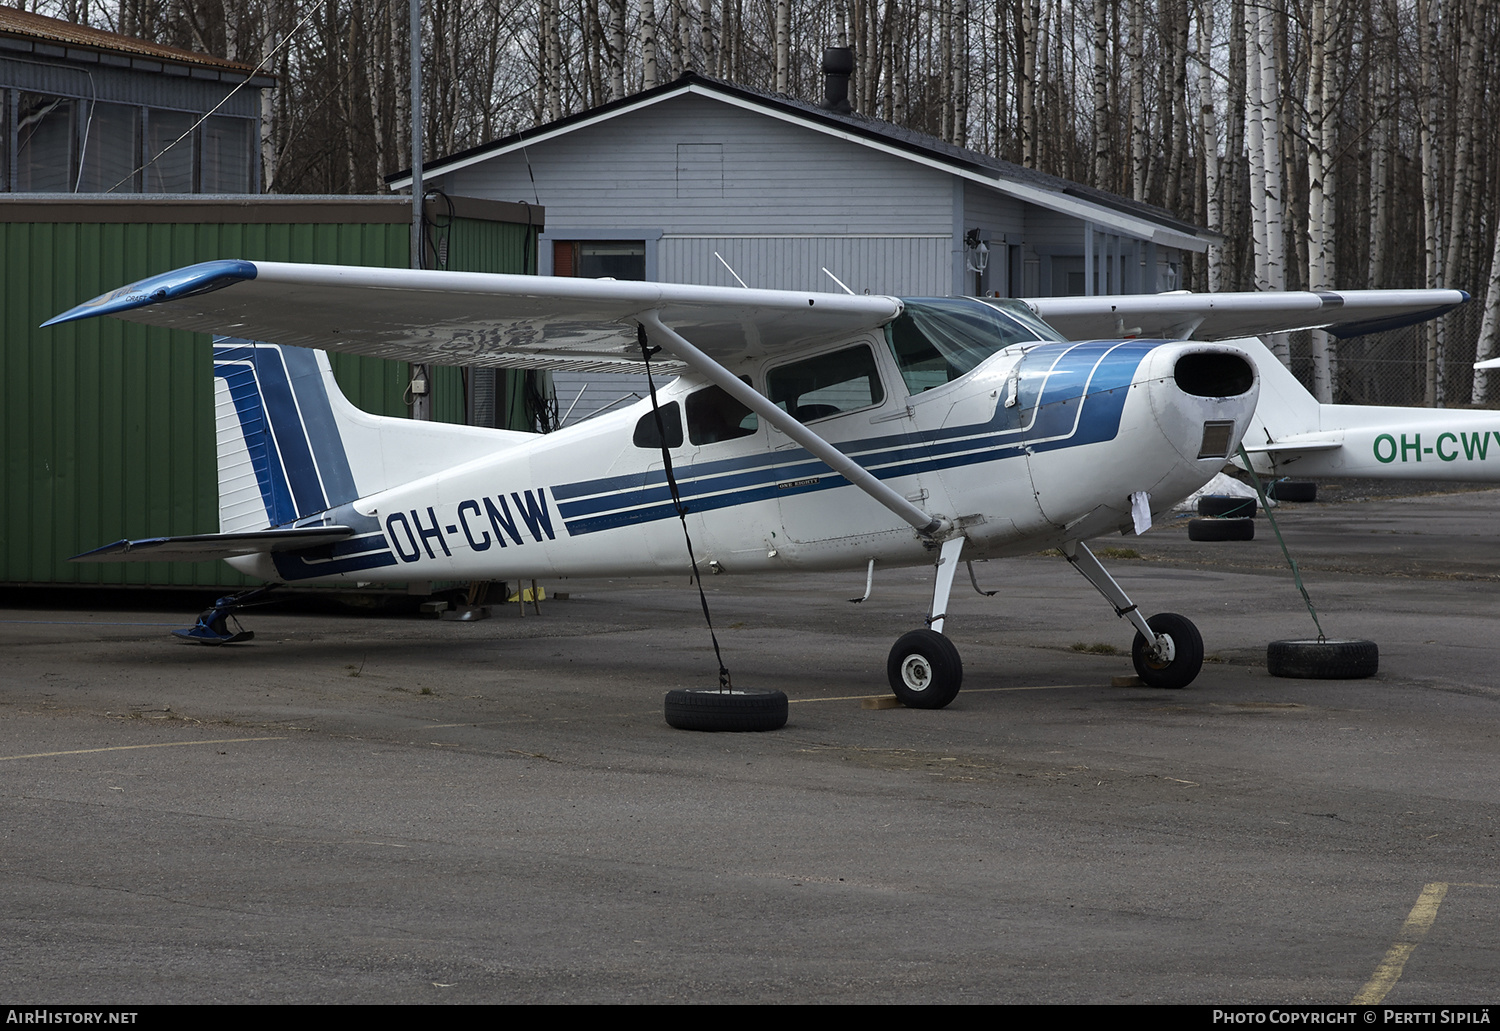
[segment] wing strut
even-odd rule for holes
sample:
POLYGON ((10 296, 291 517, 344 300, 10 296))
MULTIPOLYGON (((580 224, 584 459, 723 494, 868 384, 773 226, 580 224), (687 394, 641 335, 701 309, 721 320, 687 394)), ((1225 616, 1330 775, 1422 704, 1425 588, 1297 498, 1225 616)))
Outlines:
POLYGON ((653 309, 638 316, 643 324, 670 341, 669 350, 686 364, 740 402, 826 464, 837 473, 912 526, 921 535, 934 538, 947 528, 948 523, 920 509, 785 411, 780 408, 662 322, 657 311, 653 309))

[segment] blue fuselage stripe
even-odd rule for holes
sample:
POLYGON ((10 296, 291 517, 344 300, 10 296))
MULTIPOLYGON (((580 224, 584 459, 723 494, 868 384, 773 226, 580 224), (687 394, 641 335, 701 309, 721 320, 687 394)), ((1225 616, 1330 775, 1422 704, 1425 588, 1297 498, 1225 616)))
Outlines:
MULTIPOLYGON (((990 422, 921 433, 882 436, 836 445, 881 480, 1020 457, 1027 453, 1080 446, 1112 439, 1118 432, 1126 397, 1141 361, 1156 344, 1132 343, 1074 344, 1035 348, 1023 358, 1018 403, 1008 409, 1000 405, 990 422)), ((845 486, 847 481, 800 448, 678 467, 679 491, 690 511, 701 512, 778 497, 783 498, 845 486)), ((663 471, 655 470, 554 486, 552 491, 570 534, 580 535, 674 516, 663 471)))

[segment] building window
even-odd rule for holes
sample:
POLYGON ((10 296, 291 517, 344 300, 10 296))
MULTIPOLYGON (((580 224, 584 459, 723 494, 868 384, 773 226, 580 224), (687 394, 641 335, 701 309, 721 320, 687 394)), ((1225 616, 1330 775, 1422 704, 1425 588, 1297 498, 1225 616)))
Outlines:
POLYGON ((195 143, 192 127, 197 119, 191 112, 150 109, 147 113, 146 143, 148 162, 145 169, 145 193, 194 193, 195 143))
POLYGON ((17 97, 15 190, 30 192, 71 192, 73 187, 72 171, 74 166, 74 119, 77 102, 70 98, 20 91, 17 97))
POLYGON ((202 168, 201 193, 244 193, 252 190, 251 165, 253 153, 249 120, 244 119, 217 116, 206 119, 202 128, 202 168))
POLYGON ((139 192, 140 133, 139 109, 124 105, 93 103, 89 108, 77 188, 81 192, 139 192))
POLYGON ((620 241, 587 240, 583 241, 553 241, 553 274, 559 276, 585 278, 608 278, 631 281, 644 281, 646 277, 645 245, 644 241, 620 241))

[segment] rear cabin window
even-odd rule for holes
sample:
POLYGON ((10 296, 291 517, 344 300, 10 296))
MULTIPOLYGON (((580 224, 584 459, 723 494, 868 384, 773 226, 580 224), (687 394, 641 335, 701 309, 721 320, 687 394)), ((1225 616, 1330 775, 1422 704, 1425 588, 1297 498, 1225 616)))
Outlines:
MULTIPOLYGON (((635 447, 659 450, 663 447, 663 434, 658 425, 658 412, 651 411, 642 416, 636 424, 633 435, 633 443, 635 447)), ((683 444, 683 431, 680 407, 676 401, 659 407, 660 426, 665 430, 666 444, 667 448, 676 448, 683 444)))
POLYGON ((873 353, 868 346, 856 346, 776 368, 767 377, 768 397, 802 423, 880 404, 884 396, 873 353))
POLYGON ((758 418, 750 409, 716 385, 693 393, 685 400, 689 440, 696 445, 711 444, 752 435, 758 430, 758 418))

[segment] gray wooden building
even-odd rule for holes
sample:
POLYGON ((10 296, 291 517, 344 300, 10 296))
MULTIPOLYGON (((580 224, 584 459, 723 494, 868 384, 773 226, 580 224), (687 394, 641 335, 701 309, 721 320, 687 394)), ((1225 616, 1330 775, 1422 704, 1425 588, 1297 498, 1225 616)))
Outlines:
POLYGON ((8 8, 0 11, 0 192, 88 193, 241 194, 260 191, 259 143, 262 89, 274 86, 274 78, 247 65, 8 8))
MULTIPOLYGON (((426 164, 425 186, 447 194, 545 205, 548 215, 539 255, 540 273, 734 286, 736 274, 750 287, 839 291, 834 275, 853 291, 918 297, 975 294, 1043 296, 1155 292, 1179 288, 1186 256, 1207 249, 1213 234, 1172 218, 1166 211, 1005 162, 886 122, 689 73, 671 83, 426 164)), ((576 388, 559 376, 556 395, 563 410, 572 404, 576 388)), ((394 189, 410 188, 409 172, 390 177, 394 189)), ((590 399, 574 415, 598 407, 590 399)))

